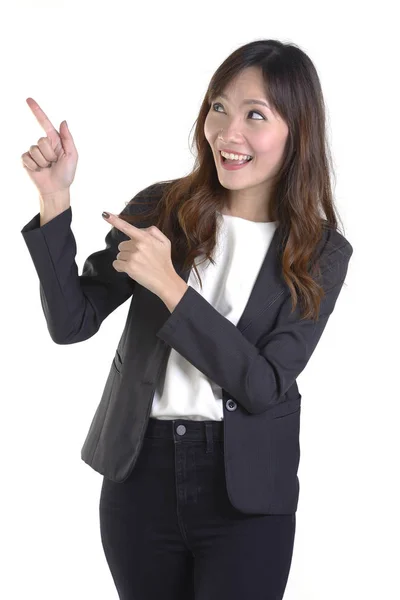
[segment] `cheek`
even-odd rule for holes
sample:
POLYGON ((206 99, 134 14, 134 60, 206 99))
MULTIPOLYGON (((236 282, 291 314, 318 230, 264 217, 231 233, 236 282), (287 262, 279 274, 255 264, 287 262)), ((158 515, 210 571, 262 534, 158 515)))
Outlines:
POLYGON ((263 163, 273 164, 280 159, 284 148, 284 144, 278 139, 271 136, 260 136, 259 138, 254 140, 254 144, 252 147, 255 153, 258 158, 260 163, 265 162, 263 163))
POLYGON ((274 148, 274 142, 271 136, 266 135, 265 132, 257 132, 249 138, 249 142, 253 151, 260 157, 270 154, 274 148))
POLYGON ((215 139, 220 129, 215 118, 213 118, 212 114, 209 113, 206 118, 204 124, 204 132, 205 136, 208 141, 215 139))

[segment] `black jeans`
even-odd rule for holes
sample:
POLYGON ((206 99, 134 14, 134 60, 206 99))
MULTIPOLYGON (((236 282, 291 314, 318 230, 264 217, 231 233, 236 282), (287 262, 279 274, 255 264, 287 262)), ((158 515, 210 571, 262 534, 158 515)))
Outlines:
POLYGON ((232 506, 227 495, 224 466, 223 421, 165 420, 150 418, 141 451, 133 471, 124 483, 116 483, 104 478, 100 498, 100 516, 101 538, 107 562, 121 600, 282 600, 285 590, 292 558, 296 523, 296 515, 253 515, 243 514, 232 506))

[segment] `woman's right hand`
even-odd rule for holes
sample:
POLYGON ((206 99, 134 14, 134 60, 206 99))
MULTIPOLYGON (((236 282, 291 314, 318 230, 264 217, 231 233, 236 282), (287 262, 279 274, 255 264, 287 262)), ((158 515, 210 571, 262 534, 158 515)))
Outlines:
POLYGON ((60 126, 60 132, 57 131, 39 105, 31 97, 25 100, 48 136, 39 138, 37 145, 32 145, 29 150, 21 156, 23 166, 38 190, 41 198, 51 197, 55 194, 69 190, 74 178, 78 160, 78 153, 71 134, 64 120, 60 126))

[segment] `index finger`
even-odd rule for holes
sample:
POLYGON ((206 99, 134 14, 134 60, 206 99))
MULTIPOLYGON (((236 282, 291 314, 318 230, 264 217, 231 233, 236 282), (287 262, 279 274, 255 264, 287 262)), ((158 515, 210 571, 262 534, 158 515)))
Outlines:
POLYGON ((58 132, 50 121, 47 116, 34 99, 29 97, 26 101, 39 123, 41 125, 48 136, 51 137, 51 134, 55 133, 59 136, 58 132))
POLYGON ((117 229, 129 236, 131 239, 135 237, 139 237, 143 235, 143 233, 140 228, 137 227, 132 224, 127 222, 119 217, 119 216, 109 212, 110 217, 103 217, 106 221, 112 225, 117 229))

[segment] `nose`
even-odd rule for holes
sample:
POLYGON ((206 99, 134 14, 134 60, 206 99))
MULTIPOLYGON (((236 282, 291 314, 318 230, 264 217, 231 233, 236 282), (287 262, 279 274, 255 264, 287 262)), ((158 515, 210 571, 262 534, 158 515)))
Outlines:
POLYGON ((233 119, 229 122, 226 125, 226 121, 223 129, 219 128, 218 133, 218 138, 222 140, 224 143, 228 144, 228 142, 233 142, 234 144, 238 143, 240 144, 243 139, 243 135, 241 131, 242 126, 239 121, 239 119, 233 119))
POLYGON ((235 130, 231 128, 229 130, 225 129, 224 129, 222 133, 220 132, 218 135, 218 139, 222 141, 227 147, 231 142, 233 146, 238 145, 242 144, 243 137, 238 131, 237 129, 235 130))

